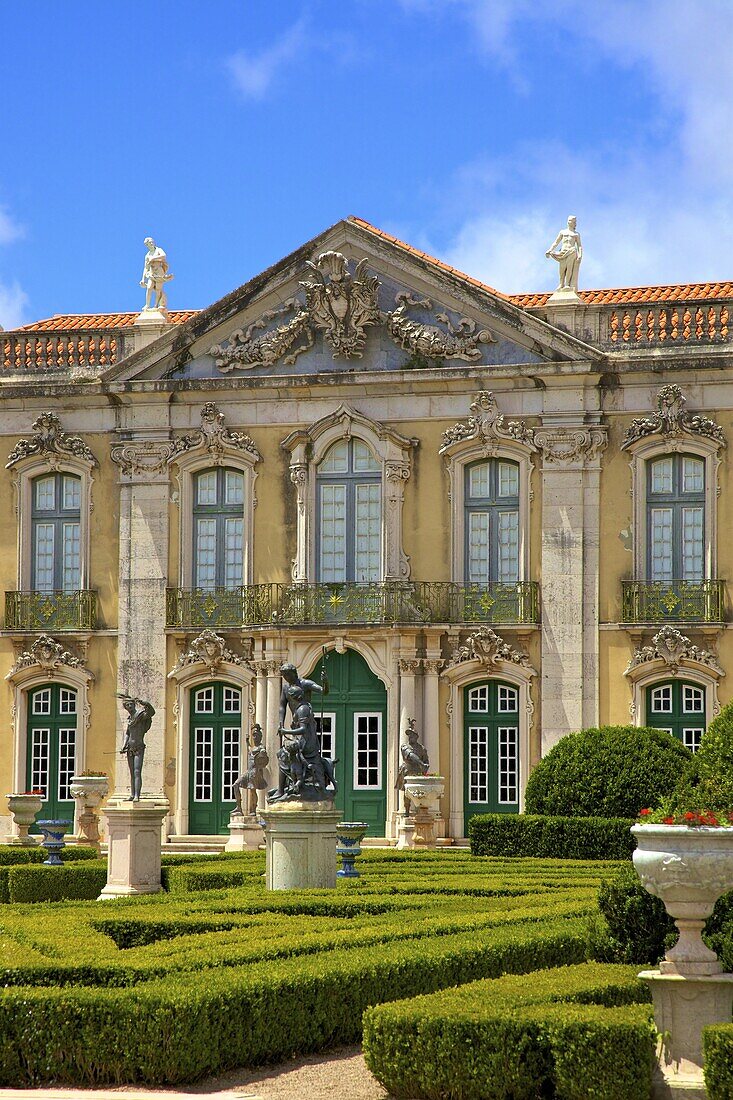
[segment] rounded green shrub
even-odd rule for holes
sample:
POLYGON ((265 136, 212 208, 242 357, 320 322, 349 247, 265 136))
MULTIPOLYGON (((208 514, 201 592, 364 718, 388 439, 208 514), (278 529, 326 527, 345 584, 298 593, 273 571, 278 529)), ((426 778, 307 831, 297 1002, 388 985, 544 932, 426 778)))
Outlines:
POLYGON ((681 780, 673 795, 672 808, 676 811, 702 809, 724 814, 733 811, 733 703, 729 703, 721 709, 720 713, 710 724, 703 736, 698 751, 687 764, 681 780))
POLYGON ((686 765, 691 759, 691 752, 671 735, 661 730, 630 726, 603 726, 567 735, 539 762, 531 774, 526 788, 525 809, 528 814, 635 818, 642 808, 653 806, 673 792, 686 765))

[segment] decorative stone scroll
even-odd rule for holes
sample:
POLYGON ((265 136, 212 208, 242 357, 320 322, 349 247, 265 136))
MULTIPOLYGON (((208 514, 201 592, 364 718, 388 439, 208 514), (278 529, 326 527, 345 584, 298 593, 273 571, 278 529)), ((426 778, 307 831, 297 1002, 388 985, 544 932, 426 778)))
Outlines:
POLYGON ((190 644, 187 650, 180 655, 172 673, 174 674, 189 666, 199 663, 204 664, 212 675, 217 673, 223 663, 227 663, 242 667, 250 667, 249 662, 244 658, 234 653, 227 647, 224 639, 209 628, 199 634, 190 644))
POLYGON ((538 448, 542 453, 545 464, 566 465, 579 462, 592 462, 607 446, 607 430, 601 427, 575 428, 556 427, 558 428, 539 428, 535 430, 534 439, 538 448))
POLYGON ((705 666, 717 675, 725 675, 719 664, 716 655, 691 643, 690 639, 670 625, 665 625, 652 639, 652 644, 640 648, 635 651, 625 672, 626 675, 633 670, 646 663, 661 660, 675 673, 682 661, 686 660, 705 666))
POLYGON ((162 474, 168 465, 182 455, 198 449, 207 450, 215 463, 220 464, 227 450, 243 452, 253 463, 260 461, 261 456, 250 436, 226 428, 224 415, 213 402, 206 402, 201 410, 201 428, 192 433, 169 440, 155 441, 134 441, 112 444, 111 457, 125 476, 162 474))
POLYGON ((537 449, 534 440, 534 430, 517 421, 507 421, 506 417, 499 412, 495 396, 492 391, 480 391, 470 406, 470 415, 466 420, 457 423, 443 433, 443 441, 439 453, 443 454, 454 444, 470 440, 477 440, 482 444, 486 453, 493 451, 500 442, 507 441, 519 443, 533 451, 537 449))
POLYGON ((455 325, 444 312, 435 316, 445 329, 409 318, 408 311, 414 307, 433 309, 430 299, 418 299, 405 292, 396 294, 394 310, 382 311, 379 304, 380 280, 366 271, 368 259, 360 259, 352 275, 345 255, 329 250, 307 264, 315 276, 299 283, 304 299, 293 297, 276 309, 266 311, 246 329, 238 329, 230 334, 226 343, 212 346, 210 352, 220 372, 258 367, 272 367, 281 362, 292 365, 301 354, 313 347, 316 335, 321 332, 335 359, 357 359, 362 357, 369 327, 383 325, 388 336, 400 348, 432 360, 451 359, 476 362, 483 356, 478 344, 496 342, 491 333, 464 317, 455 325), (268 329, 269 324, 282 318, 280 324, 268 329))
POLYGON ((33 437, 20 439, 13 448, 6 464, 6 469, 10 469, 22 460, 37 455, 44 456, 53 470, 63 457, 71 457, 82 460, 92 466, 97 466, 95 457, 81 437, 68 434, 62 430, 60 419, 53 413, 47 412, 40 415, 32 425, 33 437))
POLYGON ((510 646, 507 642, 490 627, 481 627, 469 635, 465 642, 456 646, 451 657, 446 664, 445 669, 449 670, 466 661, 477 660, 487 667, 502 661, 514 663, 529 668, 529 658, 527 654, 510 646))
POLYGON ((52 678, 62 666, 73 669, 85 670, 85 665, 82 659, 64 648, 60 643, 50 636, 43 634, 33 641, 29 648, 17 654, 15 662, 8 675, 8 679, 22 670, 34 667, 42 669, 45 674, 52 678))
POLYGON ((711 418, 697 414, 690 414, 686 409, 686 399, 680 386, 673 384, 661 388, 657 395, 657 413, 651 418, 635 418, 627 431, 621 446, 625 450, 647 436, 658 435, 665 437, 679 437, 684 435, 701 436, 711 439, 720 447, 726 447, 726 441, 722 427, 714 422, 711 418))

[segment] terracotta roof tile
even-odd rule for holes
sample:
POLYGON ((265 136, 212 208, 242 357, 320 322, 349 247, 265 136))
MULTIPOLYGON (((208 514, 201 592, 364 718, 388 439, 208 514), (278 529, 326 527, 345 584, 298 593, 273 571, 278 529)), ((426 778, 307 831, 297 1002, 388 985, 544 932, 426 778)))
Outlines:
MULTIPOLYGON (((22 326, 19 331, 63 331, 117 329, 132 326, 138 313, 125 313, 79 314, 61 314, 22 326)), ((170 311, 169 316, 170 321, 175 324, 180 324, 195 316, 198 311, 170 311)))

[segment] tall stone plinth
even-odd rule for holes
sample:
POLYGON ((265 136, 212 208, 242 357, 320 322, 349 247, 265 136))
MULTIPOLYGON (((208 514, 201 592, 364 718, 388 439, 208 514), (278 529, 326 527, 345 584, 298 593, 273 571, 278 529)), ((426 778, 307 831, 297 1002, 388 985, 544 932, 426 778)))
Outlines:
POLYGON ((235 852, 258 850, 263 841, 263 831, 258 819, 252 817, 232 814, 228 826, 230 835, 225 847, 226 852, 235 852))
POLYGON ((109 800, 104 811, 108 824, 109 839, 107 883, 98 900, 154 893, 161 891, 161 843, 162 827, 169 811, 169 801, 165 798, 144 797, 138 802, 124 801, 119 798, 109 800))
POLYGON ((708 1024, 730 1023, 733 1012, 733 974, 724 973, 705 976, 686 976, 653 970, 640 972, 639 976, 649 984, 653 996, 655 1024, 662 1037, 658 1054, 658 1069, 653 1086, 653 1097, 657 1100, 703 1100, 707 1095, 704 1084, 703 1068, 702 1029, 708 1024))
POLYGON ((336 885, 336 862, 337 826, 343 813, 335 808, 331 800, 319 802, 295 802, 277 803, 261 813, 265 822, 266 858, 266 889, 273 890, 320 888, 333 889, 336 885))

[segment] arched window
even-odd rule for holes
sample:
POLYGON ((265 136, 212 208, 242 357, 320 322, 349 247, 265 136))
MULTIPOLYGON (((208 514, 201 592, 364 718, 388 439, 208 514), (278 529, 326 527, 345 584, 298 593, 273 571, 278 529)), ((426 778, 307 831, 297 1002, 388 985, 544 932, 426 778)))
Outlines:
POLYGON ((464 809, 466 824, 473 814, 492 812, 517 812, 519 807, 519 691, 516 686, 496 680, 489 680, 464 687, 464 758, 465 762, 464 809))
POLYGON ((230 590, 244 584, 244 474, 236 469, 219 467, 204 470, 194 475, 193 532, 193 587, 201 589, 225 588, 230 590))
POLYGON ((367 583, 381 581, 381 465, 365 442, 351 438, 337 441, 329 448, 317 469, 317 580, 323 583, 367 583))
POLYGON ((682 453, 651 459, 647 462, 647 575, 650 581, 669 582, 673 580, 700 581, 705 577, 705 464, 704 458, 682 453))
POLYGON ((654 683, 646 689, 646 725, 655 728, 664 729, 679 739, 693 752, 697 751, 706 726, 706 689, 698 684, 677 680, 654 683))
POLYGON ((32 504, 31 508, 32 546, 31 584, 32 590, 44 592, 62 591, 67 593, 80 590, 81 581, 81 478, 70 474, 58 472, 35 477, 32 482, 32 504))
POLYGON ((465 468, 464 506, 465 512, 465 576, 468 583, 488 584, 493 582, 516 583, 519 578, 519 463, 502 459, 491 459, 487 461, 473 463, 465 468))
POLYGON ((242 690, 238 687, 217 681, 213 681, 191 690, 190 709, 189 828, 193 834, 225 834, 235 800, 233 786, 241 771, 241 739, 242 690))
POLYGON ((74 804, 70 791, 71 778, 75 773, 77 750, 77 691, 60 684, 45 684, 29 692, 27 718, 26 790, 43 790, 43 816, 50 818, 73 818, 74 804))

